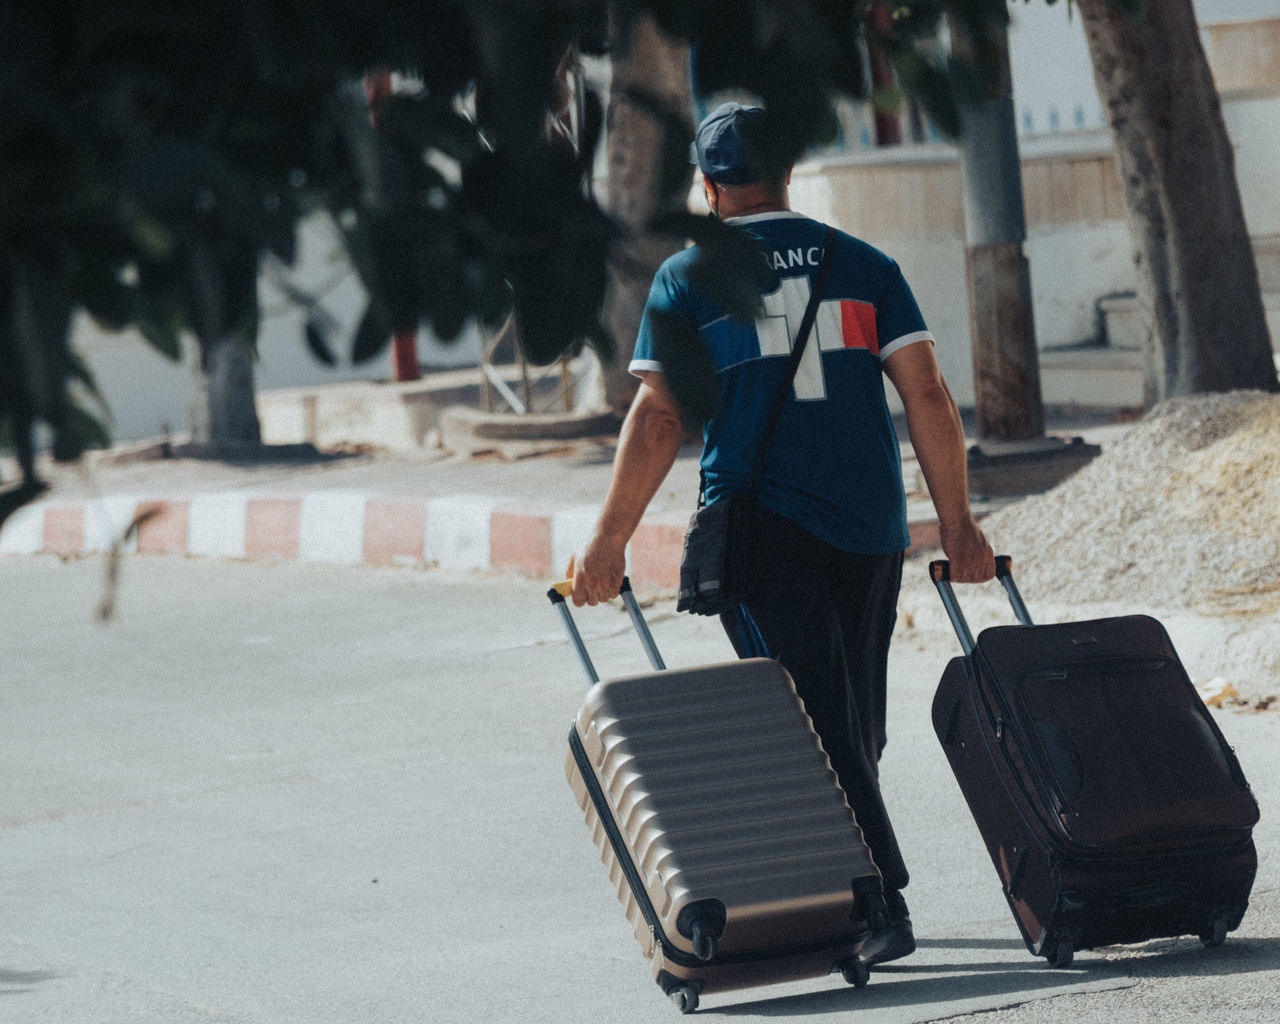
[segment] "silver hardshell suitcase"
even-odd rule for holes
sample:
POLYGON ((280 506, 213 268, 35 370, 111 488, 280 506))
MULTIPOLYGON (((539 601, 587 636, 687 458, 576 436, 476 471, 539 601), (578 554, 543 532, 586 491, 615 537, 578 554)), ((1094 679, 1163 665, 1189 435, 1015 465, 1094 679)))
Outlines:
POLYGON ((570 731, 566 774, 657 983, 684 1013, 697 1008, 699 995, 840 972, 851 985, 866 985, 869 970, 857 955, 871 928, 884 926, 885 910, 880 873, 787 671, 773 659, 753 659, 680 670, 665 669, 628 584, 621 593, 655 671, 599 681, 566 602, 567 582, 549 590, 592 685, 570 731))

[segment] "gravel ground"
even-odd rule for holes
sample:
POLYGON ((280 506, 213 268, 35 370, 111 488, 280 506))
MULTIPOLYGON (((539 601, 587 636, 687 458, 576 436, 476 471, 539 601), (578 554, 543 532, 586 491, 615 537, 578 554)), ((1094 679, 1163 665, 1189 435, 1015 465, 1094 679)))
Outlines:
POLYGON ((1029 588, 1051 590, 1064 601, 1151 601, 1210 614, 1274 614, 1280 610, 1280 396, 1245 391, 1172 400, 1156 408, 1089 465, 1047 494, 1033 496, 994 514, 983 524, 996 546, 1012 552, 1035 552, 1020 569, 1020 578, 1029 588))

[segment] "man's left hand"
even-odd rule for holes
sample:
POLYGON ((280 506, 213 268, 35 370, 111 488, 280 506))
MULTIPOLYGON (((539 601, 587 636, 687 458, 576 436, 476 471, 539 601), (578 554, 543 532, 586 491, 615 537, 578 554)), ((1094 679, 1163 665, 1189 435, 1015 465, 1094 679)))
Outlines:
POLYGON ((620 545, 597 534, 581 552, 571 557, 565 576, 573 581, 572 599, 575 606, 594 605, 610 600, 620 593, 625 573, 625 543, 620 545))

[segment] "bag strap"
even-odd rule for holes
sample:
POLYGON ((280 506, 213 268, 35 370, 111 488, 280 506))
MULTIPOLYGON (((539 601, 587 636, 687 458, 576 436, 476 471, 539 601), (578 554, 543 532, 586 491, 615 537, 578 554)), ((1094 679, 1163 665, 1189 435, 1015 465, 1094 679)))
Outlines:
MULTIPOLYGON (((837 233, 835 227, 827 226, 825 231, 823 252, 808 302, 793 344, 784 376, 775 395, 767 422, 763 433, 748 487, 748 492, 754 492, 762 474, 767 451, 777 427, 813 325, 834 257, 837 233)), ((705 470, 699 469, 700 482, 698 500, 698 507, 705 505, 705 470)))

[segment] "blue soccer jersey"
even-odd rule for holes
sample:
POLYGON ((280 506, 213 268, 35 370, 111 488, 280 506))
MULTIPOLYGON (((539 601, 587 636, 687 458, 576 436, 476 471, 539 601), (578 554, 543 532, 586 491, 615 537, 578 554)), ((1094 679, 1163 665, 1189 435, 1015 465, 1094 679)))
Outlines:
MULTIPOLYGON (((836 547, 856 553, 881 554, 904 550, 909 544, 898 439, 885 398, 881 361, 909 343, 933 340, 897 263, 870 245, 841 232, 823 298, 767 458, 757 492, 763 503, 836 547)), ((696 327, 713 360, 719 387, 717 412, 705 425, 702 460, 709 503, 748 486, 771 404, 784 375, 791 346, 805 310, 822 253, 825 225, 788 210, 732 219, 728 222, 757 238, 775 278, 763 298, 763 310, 754 322, 730 319, 690 282, 689 268, 697 256, 696 246, 668 258, 654 278, 630 368, 637 373, 663 369, 655 357, 648 311, 656 310, 684 318, 696 327)))

